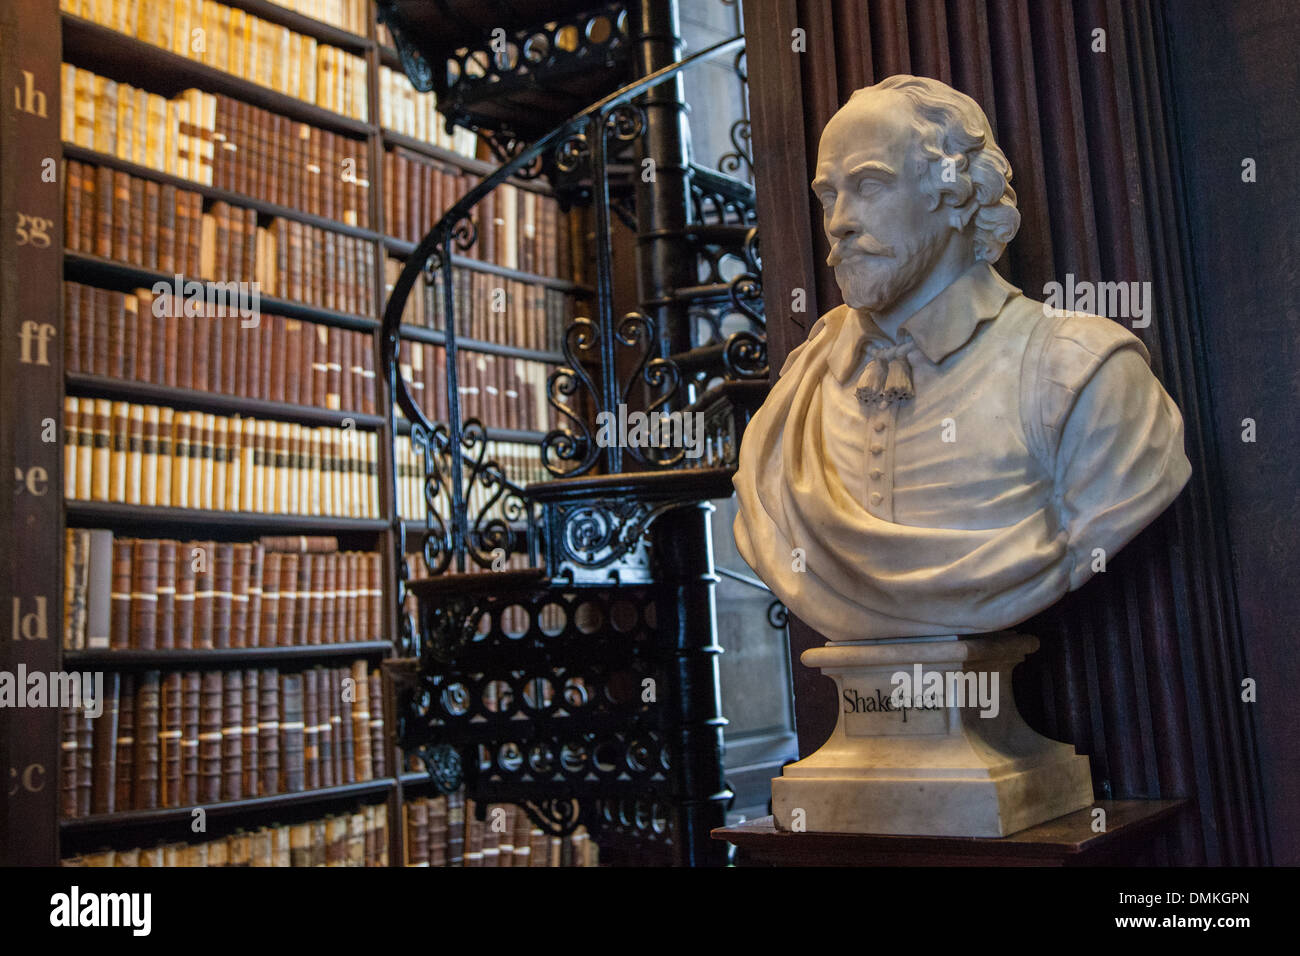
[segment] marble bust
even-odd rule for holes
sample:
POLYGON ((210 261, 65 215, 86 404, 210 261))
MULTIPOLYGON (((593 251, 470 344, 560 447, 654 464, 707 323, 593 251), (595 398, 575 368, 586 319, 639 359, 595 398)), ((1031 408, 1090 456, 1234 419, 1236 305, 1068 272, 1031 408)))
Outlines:
POLYGON ((1146 347, 1117 320, 1079 313, 1060 313, 1021 293, 992 269, 1021 222, 1008 163, 976 101, 936 80, 900 75, 856 92, 823 130, 812 188, 822 204, 832 266, 845 303, 824 314, 787 358, 776 384, 745 432, 734 482, 740 504, 734 530, 741 555, 790 610, 833 642, 988 633, 1020 623, 1083 584, 1173 500, 1190 476, 1180 412, 1150 370, 1146 347))

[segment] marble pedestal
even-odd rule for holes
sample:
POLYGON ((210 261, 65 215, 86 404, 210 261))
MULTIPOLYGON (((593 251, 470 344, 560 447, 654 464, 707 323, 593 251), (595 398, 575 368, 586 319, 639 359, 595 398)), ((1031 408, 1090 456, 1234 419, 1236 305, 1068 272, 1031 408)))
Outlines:
POLYGON ((945 638, 830 645, 806 650, 800 658, 805 666, 816 667, 836 682, 839 719, 832 737, 814 754, 787 767, 772 783, 774 816, 777 828, 797 831, 983 837, 1004 836, 1091 805, 1093 798, 1088 760, 1067 744, 1051 740, 1028 728, 1016 709, 1012 692, 1011 670, 1039 645, 1037 638, 1003 632, 971 638, 945 638), (914 688, 894 678, 905 673, 914 688))

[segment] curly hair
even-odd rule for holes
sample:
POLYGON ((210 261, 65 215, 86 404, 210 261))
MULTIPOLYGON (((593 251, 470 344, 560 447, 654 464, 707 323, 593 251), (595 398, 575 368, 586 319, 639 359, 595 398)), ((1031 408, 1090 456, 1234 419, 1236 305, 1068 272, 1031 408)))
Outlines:
POLYGON ((915 112, 916 145, 929 169, 922 169, 924 188, 936 206, 941 202, 972 213, 975 225, 975 251, 977 259, 996 262, 1018 230, 1021 218, 1016 206, 1016 195, 1010 184, 1012 171, 1006 156, 997 145, 985 113, 972 98, 936 80, 901 73, 854 92, 850 98, 873 91, 893 90, 907 97, 915 112))

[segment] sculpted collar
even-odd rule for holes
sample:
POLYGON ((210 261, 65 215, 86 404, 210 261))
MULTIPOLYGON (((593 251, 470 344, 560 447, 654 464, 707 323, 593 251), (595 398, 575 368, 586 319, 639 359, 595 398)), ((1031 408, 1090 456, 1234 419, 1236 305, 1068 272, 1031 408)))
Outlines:
MULTIPOLYGON (((936 365, 970 341, 981 323, 997 316, 1010 296, 1020 294, 1020 290, 1006 281, 985 261, 978 261, 903 323, 899 331, 908 333, 921 353, 936 365)), ((828 357, 828 368, 840 383, 845 384, 859 368, 868 345, 874 342, 892 344, 866 312, 854 309, 844 309, 834 345, 828 357)))

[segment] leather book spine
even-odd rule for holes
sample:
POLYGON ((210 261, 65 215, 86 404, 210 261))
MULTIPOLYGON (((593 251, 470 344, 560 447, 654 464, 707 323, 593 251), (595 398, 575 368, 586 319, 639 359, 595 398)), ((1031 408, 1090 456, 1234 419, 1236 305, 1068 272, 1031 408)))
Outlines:
POLYGON ((135 751, 135 718, 137 674, 124 671, 120 676, 115 792, 115 811, 133 809, 133 763, 135 751))
POLYGON ((158 542, 157 601, 157 646, 161 649, 173 649, 176 645, 175 620, 177 562, 178 541, 165 539, 158 542))
POLYGON ((339 782, 343 784, 355 783, 359 780, 355 755, 354 724, 352 709, 355 705, 342 700, 343 679, 352 676, 348 667, 333 669, 334 677, 333 693, 332 701, 338 712, 340 733, 336 738, 339 742, 341 761, 341 774, 339 782))
POLYGON ((160 673, 156 670, 148 670, 139 675, 135 712, 135 752, 133 766, 134 779, 133 802, 133 809, 156 809, 159 805, 161 768, 160 759, 160 742, 161 700, 160 673))
POLYGON ((260 742, 259 729, 260 683, 261 674, 257 668, 248 668, 243 671, 243 700, 242 709, 241 744, 242 758, 241 762, 242 778, 241 788, 244 797, 253 797, 259 795, 259 754, 260 742))
POLYGON ((222 793, 222 755, 223 682, 222 671, 207 671, 202 673, 202 688, 200 702, 199 747, 199 803, 205 804, 220 802, 222 793))
POLYGON ((315 628, 315 623, 312 618, 312 608, 315 602, 312 588, 315 565, 319 559, 311 553, 298 554, 297 578, 295 588, 297 597, 295 645, 302 646, 319 642, 312 639, 315 628))
POLYGON ((288 792, 300 792, 305 788, 304 765, 304 746, 303 679, 301 674, 286 674, 281 676, 281 721, 280 726, 283 791, 288 792))
POLYGON ((113 577, 111 613, 110 647, 114 649, 127 649, 131 646, 130 639, 132 566, 133 544, 132 539, 122 538, 113 541, 113 577))
POLYGON ((247 642, 249 573, 251 568, 252 546, 246 543, 233 544, 232 560, 230 632, 229 647, 242 648, 249 646, 247 642))
POLYGON ((195 611, 197 578, 195 568, 196 559, 194 553, 197 542, 187 542, 177 547, 177 561, 175 607, 175 647, 181 649, 190 649, 195 647, 195 611))
POLYGON ((119 730, 119 720, 121 673, 107 670, 104 675, 103 706, 102 713, 93 722, 93 769, 90 812, 94 814, 113 813, 116 808, 117 739, 119 730))
POLYGON ((351 673, 354 683, 355 698, 352 704, 352 713, 356 776, 358 780, 365 781, 373 779, 373 771, 370 729, 370 706, 369 684, 366 661, 361 660, 353 663, 351 673))
POLYGON ((309 669, 302 672, 303 700, 303 716, 304 720, 303 737, 304 785, 306 789, 318 789, 321 785, 319 738, 319 710, 321 701, 318 686, 319 672, 315 669, 309 669))
POLYGON ((259 700, 258 717, 258 761, 259 795, 265 796, 280 792, 280 678, 276 668, 265 668, 260 671, 258 687, 259 700))
POLYGON ((228 800, 238 800, 244 796, 243 783, 243 736, 244 720, 243 713, 244 691, 242 671, 236 669, 223 672, 223 696, 221 738, 221 760, 222 798, 228 800))
POLYGON ((267 552, 264 557, 262 580, 260 627, 260 647, 276 646, 279 642, 279 607, 280 601, 281 555, 275 552, 267 552))
POLYGON ((288 553, 280 556, 279 605, 279 619, 276 642, 277 646, 291 646, 295 642, 297 625, 297 574, 299 559, 298 554, 288 553))
POLYGON ((234 646, 231 641, 234 563, 234 545, 227 542, 216 543, 215 552, 214 573, 212 641, 214 648, 228 648, 234 646))
POLYGON ((261 545, 254 543, 250 547, 247 623, 245 645, 249 648, 263 646, 261 627, 261 611, 263 584, 263 573, 264 553, 261 545))
POLYGON ((132 550, 132 581, 130 597, 130 628, 133 647, 143 650, 154 650, 157 646, 157 598, 159 554, 159 541, 155 539, 135 539, 132 550))
POLYGON ((170 671, 163 674, 161 685, 161 708, 162 722, 159 734, 160 758, 162 770, 160 805, 166 807, 178 807, 183 805, 183 769, 182 752, 183 748, 184 700, 183 673, 178 671, 170 671))
POLYGON ((383 709, 382 676, 377 668, 369 674, 369 705, 370 711, 369 728, 371 743, 371 754, 372 774, 375 779, 383 778, 387 772, 387 750, 383 709))
POLYGON ((202 649, 214 649, 213 630, 214 616, 215 542, 200 542, 195 545, 201 551, 195 571, 194 630, 194 647, 202 649))
POLYGON ((181 752, 181 775, 180 806, 194 806, 199 802, 200 778, 200 741, 202 690, 202 675, 197 671, 184 671, 182 675, 181 752))

